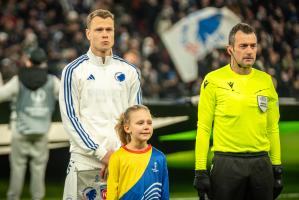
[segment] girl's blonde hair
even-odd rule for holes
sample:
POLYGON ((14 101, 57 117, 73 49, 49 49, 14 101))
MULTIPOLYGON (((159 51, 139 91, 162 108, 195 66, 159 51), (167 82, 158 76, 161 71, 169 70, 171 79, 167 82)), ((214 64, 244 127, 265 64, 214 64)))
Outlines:
POLYGON ((131 138, 129 134, 124 130, 124 126, 129 124, 130 120, 130 114, 139 110, 143 110, 141 109, 148 111, 150 114, 150 111, 148 107, 143 105, 135 105, 128 108, 127 108, 125 112, 121 114, 115 127, 115 129, 123 145, 124 145, 128 144, 131 140, 131 138))

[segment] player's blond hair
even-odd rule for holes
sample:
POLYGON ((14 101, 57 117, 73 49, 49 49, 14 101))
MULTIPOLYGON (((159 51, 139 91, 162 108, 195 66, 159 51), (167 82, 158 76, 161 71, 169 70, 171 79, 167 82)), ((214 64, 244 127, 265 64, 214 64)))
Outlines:
POLYGON ((122 145, 126 145, 127 144, 131 141, 131 137, 130 137, 129 133, 128 133, 124 130, 124 126, 129 124, 130 122, 130 116, 132 112, 135 112, 139 110, 145 110, 149 112, 150 114, 150 111, 148 107, 143 105, 135 105, 128 108, 127 108, 125 112, 121 114, 115 127, 115 130, 119 136, 119 137, 121 141, 122 145))
POLYGON ((112 18, 110 19, 114 20, 114 16, 110 11, 102 9, 99 9, 95 10, 92 12, 87 16, 87 20, 86 22, 87 28, 89 28, 91 23, 92 19, 96 17, 100 17, 104 19, 108 18, 112 18))

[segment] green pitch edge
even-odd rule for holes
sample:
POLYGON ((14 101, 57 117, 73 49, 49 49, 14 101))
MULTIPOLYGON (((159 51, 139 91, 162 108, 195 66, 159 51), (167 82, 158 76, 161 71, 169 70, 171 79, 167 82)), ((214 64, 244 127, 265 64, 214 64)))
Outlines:
MULTIPOLYGON (((167 135, 159 136, 159 140, 162 141, 182 141, 195 140, 196 136, 196 130, 190 130, 192 131, 188 131, 177 133, 167 135)), ((279 125, 280 133, 283 134, 295 133, 299 133, 299 121, 291 121, 287 122, 280 122, 279 125)))
MULTIPOLYGON (((177 152, 168 154, 166 155, 167 159, 168 167, 178 169, 194 169, 194 148, 193 150, 177 152)), ((196 132, 196 130, 191 130, 193 131, 188 131, 169 135, 161 136, 158 138, 162 141, 180 141, 195 140, 196 132)), ((280 133, 284 135, 296 136, 297 138, 296 134, 299 134, 299 121, 293 121, 291 122, 280 122, 279 126, 280 130, 280 133)), ((283 153, 285 158, 285 164, 286 162, 290 163, 293 160, 296 159, 296 163, 298 162, 296 153, 292 153, 294 154, 288 156, 288 153, 283 153), (291 158, 287 157, 292 157, 292 159, 291 158)), ((283 143, 284 140, 284 142, 290 144, 289 146, 290 146, 296 147, 298 145, 291 145, 290 142, 293 141, 297 141, 297 139, 289 139, 292 141, 285 141, 287 138, 283 137, 281 138, 283 143)), ((212 152, 209 152, 208 161, 209 164, 213 155, 212 152)), ((292 149, 288 147, 289 148, 287 151, 289 154, 292 149)), ((281 151, 286 152, 286 151, 283 147, 281 151)), ((298 152, 298 149, 295 149, 294 152, 298 152)))

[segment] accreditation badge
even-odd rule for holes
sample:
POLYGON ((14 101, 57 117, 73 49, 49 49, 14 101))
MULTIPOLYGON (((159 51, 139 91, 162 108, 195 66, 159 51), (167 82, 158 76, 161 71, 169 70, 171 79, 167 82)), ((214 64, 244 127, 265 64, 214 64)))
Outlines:
POLYGON ((262 112, 266 112, 268 107, 268 98, 269 97, 263 96, 258 95, 257 98, 258 105, 260 109, 262 112))

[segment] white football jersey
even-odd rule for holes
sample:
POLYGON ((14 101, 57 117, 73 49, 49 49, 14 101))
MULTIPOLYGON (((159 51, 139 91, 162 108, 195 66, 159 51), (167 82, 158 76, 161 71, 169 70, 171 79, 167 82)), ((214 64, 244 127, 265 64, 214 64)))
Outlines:
POLYGON ((121 146, 120 141, 114 129, 120 114, 126 110, 130 106, 142 103, 139 72, 138 69, 121 58, 114 55, 106 57, 104 64, 102 58, 95 56, 89 49, 89 51, 66 66, 62 73, 59 101, 62 120, 64 126, 70 137, 70 152, 73 152, 84 155, 88 155, 98 161, 103 158, 108 150, 116 150, 121 146))

